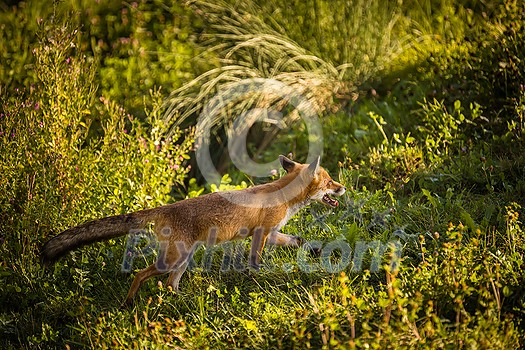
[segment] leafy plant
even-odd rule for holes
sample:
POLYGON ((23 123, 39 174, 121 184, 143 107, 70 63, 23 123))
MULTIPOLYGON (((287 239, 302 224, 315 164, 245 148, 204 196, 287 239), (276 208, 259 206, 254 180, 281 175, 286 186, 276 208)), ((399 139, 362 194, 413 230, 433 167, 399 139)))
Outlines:
MULTIPOLYGON (((1 290, 0 299, 12 311, 38 303, 44 296, 38 292, 38 281, 46 280, 38 260, 38 247, 44 238, 48 238, 59 230, 88 219, 165 204, 173 200, 174 189, 183 185, 185 177, 189 170, 185 163, 193 141, 191 131, 177 131, 169 138, 165 137, 166 127, 160 116, 159 94, 154 92, 149 99, 153 109, 146 109, 146 121, 136 119, 115 103, 103 98, 97 102, 94 80, 96 62, 92 62, 76 49, 79 35, 69 22, 43 22, 39 45, 34 49, 36 75, 39 80, 32 90, 19 90, 2 97, 2 113, 0 123, 0 161, 2 165, 1 200, 2 211, 0 228, 2 259, 2 279, 6 287, 1 290)), ((30 325, 31 317, 47 313, 42 309, 23 314, 18 322, 28 325, 32 334, 10 334, 9 328, 2 329, 3 334, 17 337, 30 344, 58 341, 60 332, 47 322, 37 326, 30 325)), ((83 295, 94 285, 87 271, 72 269, 75 282, 83 295)), ((2 316, 8 324, 15 321, 3 312, 2 316)), ((46 284, 44 290, 50 291, 50 285, 46 284)))

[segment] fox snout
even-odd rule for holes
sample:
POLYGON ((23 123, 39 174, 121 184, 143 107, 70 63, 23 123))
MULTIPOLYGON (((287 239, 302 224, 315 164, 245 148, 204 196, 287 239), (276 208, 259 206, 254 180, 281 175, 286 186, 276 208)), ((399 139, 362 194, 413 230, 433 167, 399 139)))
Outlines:
POLYGON ((339 187, 335 190, 334 195, 339 196, 343 195, 346 191, 346 187, 342 185, 339 186, 341 187, 339 187))
POLYGON ((342 196, 346 191, 346 187, 330 179, 324 191, 321 192, 320 202, 333 208, 339 206, 339 202, 335 199, 331 198, 331 196, 342 196))
POLYGON ((335 181, 331 180, 330 179, 327 185, 327 193, 332 195, 339 196, 343 195, 346 191, 346 187, 343 185, 335 181))

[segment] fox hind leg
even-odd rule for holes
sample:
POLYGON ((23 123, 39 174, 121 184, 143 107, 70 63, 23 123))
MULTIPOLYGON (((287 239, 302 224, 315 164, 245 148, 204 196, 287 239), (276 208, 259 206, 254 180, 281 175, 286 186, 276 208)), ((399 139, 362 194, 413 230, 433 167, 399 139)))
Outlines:
POLYGON ((173 288, 178 287, 178 283, 188 264, 189 260, 193 256, 194 247, 193 247, 186 251, 186 245, 176 244, 172 249, 168 249, 170 245, 166 242, 161 242, 161 247, 159 257, 155 263, 138 272, 130 288, 124 304, 129 305, 131 304, 136 293, 144 281, 152 277, 172 271, 170 278, 171 284, 173 288))
POLYGON ((159 275, 165 272, 158 270, 156 264, 153 264, 140 271, 136 275, 127 295, 126 299, 124 303, 126 305, 131 305, 134 297, 140 287, 144 281, 154 276, 159 275))

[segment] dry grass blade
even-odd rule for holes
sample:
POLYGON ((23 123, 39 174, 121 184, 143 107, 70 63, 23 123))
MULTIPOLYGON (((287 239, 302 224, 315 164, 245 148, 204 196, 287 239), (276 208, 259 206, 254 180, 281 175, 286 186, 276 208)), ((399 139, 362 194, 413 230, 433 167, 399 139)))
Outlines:
MULTIPOLYGON (((212 119, 214 129, 226 125, 238 116, 250 110, 262 111, 269 108, 282 112, 289 106, 289 99, 276 96, 275 89, 271 82, 267 84, 255 84, 253 91, 246 91, 246 80, 255 79, 270 79, 281 83, 291 88, 297 96, 307 100, 305 104, 296 108, 314 108, 306 112, 318 115, 335 107, 334 96, 350 96, 355 99, 353 87, 340 79, 341 75, 340 70, 332 64, 310 53, 292 40, 271 27, 249 11, 256 11, 250 3, 239 9, 234 9, 223 2, 212 4, 202 1, 193 1, 188 4, 208 22, 215 33, 207 36, 208 53, 212 52, 218 56, 221 66, 206 72, 172 93, 166 102, 167 110, 165 117, 167 122, 175 126, 196 115, 206 106, 212 104, 206 112, 221 117, 212 119)), ((296 120, 298 116, 297 111, 286 112, 285 122, 296 120)))

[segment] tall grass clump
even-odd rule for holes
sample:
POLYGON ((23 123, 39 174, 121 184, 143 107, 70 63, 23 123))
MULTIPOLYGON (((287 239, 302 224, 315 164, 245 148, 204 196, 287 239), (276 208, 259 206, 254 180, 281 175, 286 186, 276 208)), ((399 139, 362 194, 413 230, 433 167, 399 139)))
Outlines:
POLYGON ((387 64, 390 60, 401 52, 411 38, 408 32, 402 32, 399 28, 404 11, 403 1, 391 2, 353 0, 349 1, 327 1, 323 0, 289 1, 272 0, 267 2, 257 2, 261 9, 254 13, 263 13, 265 22, 270 23, 278 31, 286 35, 313 54, 340 67, 342 77, 346 80, 359 84, 368 78, 387 64))
MULTIPOLYGON (((167 103, 170 107, 165 119, 176 126, 185 121, 191 124, 207 105, 217 117, 213 122, 221 146, 214 156, 220 159, 225 141, 220 130, 248 110, 276 110, 284 115, 285 129, 305 132, 304 127, 297 123, 300 119, 298 108, 290 106, 290 96, 284 98, 270 85, 252 87, 249 92, 223 101, 220 96, 221 92, 234 90, 248 79, 272 79, 289 87, 308 102, 308 112, 321 116, 332 113, 356 100, 358 96, 356 86, 380 68, 403 47, 403 41, 394 40, 390 35, 396 22, 397 13, 392 9, 377 2, 357 1, 338 5, 327 1, 319 1, 320 6, 311 8, 317 10, 317 25, 332 28, 321 20, 331 17, 326 13, 336 13, 337 18, 332 20, 334 28, 315 37, 320 46, 311 46, 309 40, 297 41, 290 35, 303 29, 298 23, 310 20, 310 12, 303 12, 295 25, 281 25, 283 13, 270 11, 271 5, 259 5, 253 2, 233 5, 228 2, 189 1, 188 5, 202 18, 204 29, 202 45, 217 56, 217 67, 209 70, 172 93, 167 103), (332 57, 326 52, 340 53, 342 57, 332 57), (343 25, 344 30, 338 32, 339 25, 343 25), (326 35, 326 40, 320 40, 320 35, 326 35), (335 8, 341 5, 344 11, 335 8)), ((253 132, 250 140, 255 147, 254 156, 259 156, 276 137, 283 126, 271 126, 271 118, 267 118, 265 132, 253 132)), ((307 5, 297 4, 292 8, 302 12, 307 5)), ((285 5, 278 3, 275 8, 285 9, 285 5)), ((319 28, 308 26, 311 33, 319 28)))
MULTIPOLYGON (((283 34, 275 30, 250 10, 254 11, 255 5, 251 2, 236 9, 224 2, 213 4, 202 1, 189 2, 196 13, 200 13, 210 28, 204 35, 205 43, 208 50, 217 54, 219 66, 203 74, 174 92, 168 102, 172 107, 166 116, 167 120, 179 122, 199 111, 213 96, 222 90, 226 90, 244 79, 264 78, 277 80, 292 87, 302 94, 306 95, 321 112, 330 106, 331 100, 336 92, 343 88, 338 80, 339 71, 333 64, 317 57, 283 34)), ((254 92, 255 98, 244 106, 240 103, 227 112, 222 110, 222 116, 227 118, 228 113, 232 115, 229 119, 251 107, 271 107, 281 100, 262 92, 254 92)), ((228 120, 221 122, 227 124, 228 120)))

